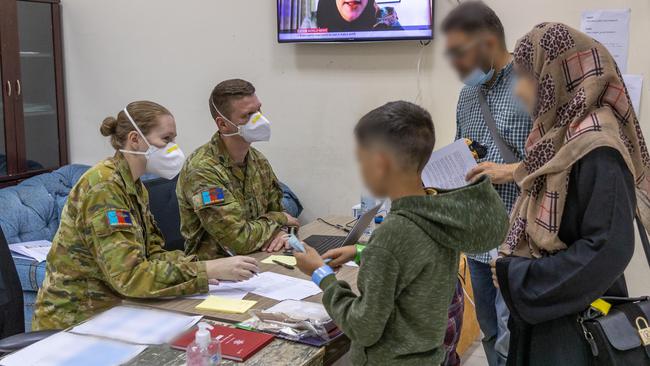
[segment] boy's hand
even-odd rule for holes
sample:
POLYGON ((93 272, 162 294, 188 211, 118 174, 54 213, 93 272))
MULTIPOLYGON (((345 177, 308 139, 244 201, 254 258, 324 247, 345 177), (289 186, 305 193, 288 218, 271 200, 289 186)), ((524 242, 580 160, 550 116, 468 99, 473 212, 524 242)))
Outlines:
POLYGON ((333 268, 337 268, 350 261, 354 260, 356 253, 356 246, 352 245, 328 250, 325 254, 321 255, 323 259, 330 259, 332 260, 326 264, 333 268))
POLYGON ((323 260, 315 249, 303 243, 306 252, 302 253, 294 250, 294 256, 296 259, 298 268, 306 275, 311 276, 315 270, 321 267, 325 264, 323 260))

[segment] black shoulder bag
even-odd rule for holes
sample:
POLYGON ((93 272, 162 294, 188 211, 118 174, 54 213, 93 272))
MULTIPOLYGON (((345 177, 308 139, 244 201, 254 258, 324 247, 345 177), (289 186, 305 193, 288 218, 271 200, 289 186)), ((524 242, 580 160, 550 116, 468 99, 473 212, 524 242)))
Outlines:
MULTIPOLYGON (((586 340, 591 349, 595 366, 635 366, 650 365, 650 296, 634 298, 612 297, 604 297, 600 299, 611 305, 611 309, 605 312, 597 310, 593 306, 581 314, 578 319, 586 340)), ((649 266, 650 264, 650 245, 645 228, 637 215, 636 222, 649 266)))

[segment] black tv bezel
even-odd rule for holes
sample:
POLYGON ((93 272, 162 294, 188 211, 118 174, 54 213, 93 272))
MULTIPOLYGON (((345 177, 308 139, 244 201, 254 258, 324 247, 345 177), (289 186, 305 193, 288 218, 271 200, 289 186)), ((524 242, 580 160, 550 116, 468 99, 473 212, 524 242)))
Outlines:
POLYGON ((405 41, 429 41, 433 40, 435 35, 434 28, 435 0, 429 0, 431 12, 430 16, 431 22, 431 37, 407 37, 385 38, 371 38, 355 39, 357 38, 346 39, 342 38, 338 39, 319 39, 297 40, 280 40, 280 15, 279 6, 281 0, 276 0, 276 39, 278 44, 302 44, 315 43, 319 44, 324 43, 334 43, 332 44, 340 43, 373 43, 382 42, 405 41))

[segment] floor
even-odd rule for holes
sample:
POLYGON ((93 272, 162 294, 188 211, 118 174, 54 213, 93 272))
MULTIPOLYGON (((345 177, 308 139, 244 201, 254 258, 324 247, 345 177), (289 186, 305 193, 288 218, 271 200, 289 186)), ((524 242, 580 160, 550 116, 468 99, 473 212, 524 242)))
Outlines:
POLYGON ((462 366, 487 366, 488 364, 483 348, 480 342, 477 340, 462 358, 462 366))
MULTIPOLYGON (((472 346, 467 352, 465 356, 462 359, 462 366, 486 366, 488 365, 486 357, 480 342, 476 341, 472 346)), ((336 362, 333 366, 347 366, 351 365, 348 356, 350 354, 346 354, 345 356, 336 362)))

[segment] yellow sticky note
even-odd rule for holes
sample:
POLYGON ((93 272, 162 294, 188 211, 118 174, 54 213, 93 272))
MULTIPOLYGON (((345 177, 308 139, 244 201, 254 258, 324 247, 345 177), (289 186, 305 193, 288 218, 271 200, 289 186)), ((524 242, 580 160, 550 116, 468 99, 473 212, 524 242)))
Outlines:
POLYGON ((295 266, 297 263, 295 257, 291 256, 277 255, 272 255, 261 261, 262 263, 271 264, 276 264, 272 261, 274 260, 288 265, 295 266))
POLYGON ((224 313, 239 314, 245 313, 247 311, 257 303, 258 301, 229 299, 227 298, 215 296, 208 296, 208 298, 196 306, 196 309, 201 310, 212 311, 224 313))

